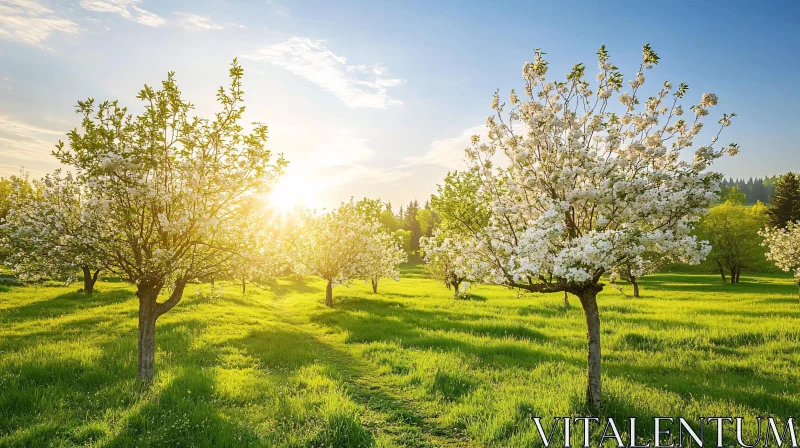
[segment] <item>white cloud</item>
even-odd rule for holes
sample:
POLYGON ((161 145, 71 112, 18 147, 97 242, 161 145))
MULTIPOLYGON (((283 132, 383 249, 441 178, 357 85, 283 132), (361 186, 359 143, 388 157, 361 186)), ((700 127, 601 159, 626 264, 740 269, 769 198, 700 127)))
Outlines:
POLYGON ((465 158, 464 150, 471 146, 471 139, 473 135, 480 135, 482 140, 486 141, 486 128, 483 124, 464 130, 459 136, 438 140, 433 142, 429 151, 422 156, 408 157, 404 160, 410 165, 425 164, 439 165, 451 168, 463 169, 465 158))
POLYGON ((76 35, 80 33, 81 28, 74 22, 59 16, 52 10, 44 6, 36 0, 0 0, 0 39, 14 41, 25 44, 43 47, 43 43, 54 33, 59 33, 69 35, 76 35))
POLYGON ((385 109, 390 105, 402 104, 402 102, 389 96, 387 92, 389 88, 398 86, 404 83, 403 79, 389 77, 387 69, 380 64, 368 65, 357 65, 347 64, 347 58, 336 54, 328 48, 327 41, 300 37, 293 37, 285 42, 264 47, 252 55, 245 55, 248 59, 264 61, 277 65, 307 79, 340 98, 349 107, 365 107, 385 109))
POLYGON ((151 12, 138 7, 142 0, 82 0, 80 4, 84 9, 97 12, 118 14, 126 19, 134 21, 140 24, 152 27, 158 27, 165 24, 166 20, 159 16, 151 12))
POLYGON ((178 22, 185 30, 193 31, 220 30, 224 28, 223 26, 212 22, 210 18, 188 13, 174 13, 181 17, 178 22))
POLYGON ((0 152, 4 157, 25 160, 41 161, 43 157, 47 158, 60 137, 64 136, 64 132, 57 131, 32 125, 7 116, 0 116, 0 152))

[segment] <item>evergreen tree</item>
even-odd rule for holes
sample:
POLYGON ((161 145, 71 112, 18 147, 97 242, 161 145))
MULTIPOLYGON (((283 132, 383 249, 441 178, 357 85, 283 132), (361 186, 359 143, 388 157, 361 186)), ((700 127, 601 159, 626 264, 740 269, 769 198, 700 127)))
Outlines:
POLYGON ((410 246, 412 252, 418 252, 419 248, 419 239, 422 235, 422 232, 420 224, 416 219, 417 213, 420 209, 419 205, 417 200, 412 200, 405 209, 405 214, 401 219, 401 228, 411 232, 411 237, 410 246))
POLYGON ((763 179, 759 178, 755 178, 751 187, 750 194, 747 199, 748 199, 747 203, 760 201, 763 202, 767 202, 767 198, 764 195, 763 179))
POLYGON ((789 222, 800 220, 800 178, 795 174, 790 172, 780 177, 776 185, 776 190, 775 194, 772 198, 772 206, 769 213, 769 226, 775 228, 785 228, 789 222))

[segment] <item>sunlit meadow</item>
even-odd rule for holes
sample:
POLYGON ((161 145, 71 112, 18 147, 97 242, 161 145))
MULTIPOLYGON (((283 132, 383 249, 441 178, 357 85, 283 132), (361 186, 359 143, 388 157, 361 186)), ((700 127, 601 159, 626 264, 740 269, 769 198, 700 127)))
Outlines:
MULTIPOLYGON (((0 304, 0 446, 278 446, 282 447, 443 446, 536 446, 541 444, 530 417, 585 415, 585 322, 580 305, 565 308, 561 294, 517 294, 501 287, 481 286, 471 289, 467 299, 457 299, 440 283, 424 277, 420 264, 404 264, 400 283, 385 281, 377 295, 363 282, 336 289, 338 304, 332 309, 323 305, 325 284, 317 278, 287 277, 243 293, 234 285, 217 284, 224 294, 215 297, 209 284, 191 284, 183 304, 157 322, 157 375, 150 389, 143 392, 136 376, 136 300, 130 285, 102 280, 91 298, 75 292, 75 286, 1 286, 4 300, 0 304)), ((640 417, 646 434, 653 416, 743 416, 751 422, 745 435, 753 436, 755 416, 788 416, 800 408, 800 373, 796 367, 800 346, 800 314, 792 281, 788 276, 746 276, 739 285, 722 285, 717 277, 697 274, 658 274, 642 279, 642 298, 635 299, 609 287, 598 296, 603 320, 605 415, 617 418, 640 417)))

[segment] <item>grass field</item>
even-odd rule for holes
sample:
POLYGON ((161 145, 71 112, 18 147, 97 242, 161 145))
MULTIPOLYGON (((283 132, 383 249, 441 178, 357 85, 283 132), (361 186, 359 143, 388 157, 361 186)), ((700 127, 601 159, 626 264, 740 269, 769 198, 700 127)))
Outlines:
MULTIPOLYGON (((535 446, 539 438, 529 417, 581 415, 585 377, 585 321, 577 300, 566 310, 561 295, 523 295, 498 287, 474 287, 471 300, 454 300, 443 286, 422 276, 419 266, 408 266, 400 283, 384 280, 377 295, 362 283, 334 289, 335 309, 324 307, 324 283, 313 279, 281 279, 264 291, 252 286, 245 296, 233 285, 219 299, 195 292, 210 290, 208 285, 193 285, 180 305, 159 320, 157 328, 157 377, 147 391, 136 380, 136 301, 130 285, 102 281, 91 299, 73 291, 80 287, 0 286, 0 446, 267 446, 316 447, 535 446)), ((740 285, 723 285, 715 275, 661 274, 642 280, 642 298, 636 300, 608 287, 601 295, 604 413, 615 418, 665 416, 800 416, 800 305, 789 277, 743 277, 740 285)))

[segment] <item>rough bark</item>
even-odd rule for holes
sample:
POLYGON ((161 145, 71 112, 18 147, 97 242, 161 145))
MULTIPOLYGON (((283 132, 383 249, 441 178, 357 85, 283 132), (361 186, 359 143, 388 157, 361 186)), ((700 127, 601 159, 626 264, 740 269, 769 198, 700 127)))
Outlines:
POLYGON ((148 382, 152 380, 155 374, 155 332, 156 322, 159 317, 170 310, 181 300, 187 281, 183 279, 179 279, 166 302, 158 303, 157 298, 163 287, 163 281, 143 282, 137 285, 137 296, 139 300, 138 354, 138 378, 148 382))
POLYGON ((731 282, 732 284, 737 283, 739 283, 740 274, 741 268, 737 266, 734 266, 730 268, 730 272, 731 282))
POLYGON ((570 304, 568 297, 568 294, 565 290, 564 293, 564 305, 565 309, 569 309, 571 307, 570 304))
POLYGON ((717 261, 718 267, 723 283, 727 283, 726 275, 725 270, 721 262, 719 261, 717 261))
POLYGON ((458 297, 459 293, 460 283, 461 285, 461 280, 455 280, 451 282, 453 286, 453 290, 454 292, 453 296, 454 298, 458 297))
POLYGON ((596 299, 598 291, 593 288, 579 292, 579 297, 584 311, 587 327, 587 343, 588 347, 587 360, 587 379, 586 400, 587 404, 594 410, 599 410, 602 403, 601 398, 601 355, 600 332, 600 322, 599 311, 596 299))
POLYGON ((156 299, 159 291, 147 290, 137 294, 139 298, 138 356, 138 378, 148 382, 153 379, 155 372, 155 327, 157 318, 156 307, 156 299))
POLYGON ((636 299, 640 297, 639 286, 637 279, 634 277, 631 278, 631 283, 633 287, 633 295, 636 299))
POLYGON ((332 281, 328 280, 326 288, 326 295, 325 304, 329 307, 333 307, 332 292, 332 281))
POLYGON ((371 279, 371 284, 373 293, 377 293, 378 285, 378 279, 373 279, 375 278, 371 279))
POLYGON ((83 292, 91 297, 100 271, 98 268, 92 275, 91 269, 87 266, 81 266, 82 271, 83 275, 83 292))

